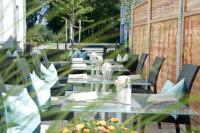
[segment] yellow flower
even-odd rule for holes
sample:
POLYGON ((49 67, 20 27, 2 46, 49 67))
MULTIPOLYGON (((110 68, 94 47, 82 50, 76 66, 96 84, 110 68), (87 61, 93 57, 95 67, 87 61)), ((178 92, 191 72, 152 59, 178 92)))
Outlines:
POLYGON ((76 126, 76 130, 80 131, 81 130, 86 126, 83 124, 79 124, 77 125, 76 126))
POLYGON ((99 122, 98 120, 97 125, 104 126, 106 125, 106 122, 102 120, 100 121, 99 122))
POLYGON ((83 133, 90 133, 90 129, 89 128, 85 128, 83 131, 83 133))
POLYGON ((69 129, 65 128, 63 128, 62 133, 68 133, 69 131, 69 129))
POLYGON ((102 126, 98 126, 97 128, 97 132, 100 131, 102 133, 109 133, 111 132, 107 129, 105 128, 107 127, 102 126))
POLYGON ((128 129, 129 128, 122 127, 123 130, 127 131, 128 129))
POLYGON ((103 131, 105 128, 101 126, 98 126, 97 129, 101 131, 103 131))
POLYGON ((112 131, 116 129, 114 125, 113 127, 112 125, 108 127, 110 131, 111 129, 112 131))
POLYGON ((111 122, 116 123, 118 123, 119 122, 119 118, 111 118, 111 122))
POLYGON ((132 131, 131 133, 138 133, 136 131, 132 131))

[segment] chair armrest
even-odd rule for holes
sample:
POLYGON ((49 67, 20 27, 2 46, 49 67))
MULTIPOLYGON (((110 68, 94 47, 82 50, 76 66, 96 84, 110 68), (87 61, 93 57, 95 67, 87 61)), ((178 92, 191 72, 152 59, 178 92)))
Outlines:
POLYGON ((142 80, 134 80, 129 83, 132 85, 145 86, 151 86, 151 84, 150 83, 146 81, 141 79, 142 80))

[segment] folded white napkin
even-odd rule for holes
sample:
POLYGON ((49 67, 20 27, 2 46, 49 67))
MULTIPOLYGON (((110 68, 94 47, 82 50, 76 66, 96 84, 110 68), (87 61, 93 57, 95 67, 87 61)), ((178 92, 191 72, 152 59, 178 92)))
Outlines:
POLYGON ((9 50, 6 52, 7 56, 13 56, 11 51, 9 50))
POLYGON ((86 68, 88 66, 85 64, 72 64, 72 68, 86 68))
POLYGON ((94 100, 98 98, 97 93, 98 92, 85 92, 81 93, 75 93, 69 96, 68 99, 68 100, 79 101, 94 100))
POLYGON ((178 100, 175 95, 171 94, 152 94, 147 100, 147 102, 159 102, 157 103, 162 102, 178 102, 178 100))
POLYGON ((88 75, 86 74, 69 74, 68 78, 71 79, 69 78, 73 79, 76 78, 81 79, 79 78, 83 79, 87 79, 88 77, 88 75))
POLYGON ((40 71, 42 75, 41 76, 44 81, 45 79, 45 83, 46 82, 52 85, 52 86, 57 82, 59 78, 58 79, 58 74, 56 69, 53 63, 52 63, 48 69, 41 64, 40 67, 40 71))
POLYGON ((123 58, 120 54, 118 54, 117 59, 118 62, 123 62, 128 61, 128 54, 125 54, 123 58))
POLYGON ((16 49, 13 53, 13 56, 17 57, 19 55, 17 50, 16 49))

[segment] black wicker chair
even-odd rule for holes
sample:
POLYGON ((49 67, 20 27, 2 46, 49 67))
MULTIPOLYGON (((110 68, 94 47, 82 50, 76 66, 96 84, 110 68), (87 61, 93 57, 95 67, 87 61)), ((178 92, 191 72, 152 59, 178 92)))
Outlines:
MULTIPOLYGON (((16 59, 16 61, 17 67, 20 73, 22 81, 24 85, 25 86, 26 86, 29 93, 32 98, 35 99, 36 97, 35 93, 31 87, 32 87, 31 83, 30 74, 31 72, 29 68, 29 64, 27 62, 25 58, 20 58, 16 59)), ((61 111, 61 106, 63 105, 59 105, 59 104, 57 105, 52 105, 48 110, 44 112, 40 112, 41 118, 43 120, 69 120, 73 118, 73 112, 71 112, 68 114, 65 113, 67 112, 61 111), (60 116, 63 116, 61 119, 60 116)))
MULTIPOLYGON (((125 75, 130 75, 134 74, 139 75, 142 73, 142 70, 144 66, 146 60, 148 56, 148 55, 147 53, 143 53, 140 58, 138 62, 138 55, 130 55, 129 60, 127 62, 123 63, 124 66, 130 70, 130 72, 122 73, 125 75)), ((121 73, 120 73, 121 75, 123 74, 121 73)))
POLYGON ((165 59, 166 58, 160 57, 156 57, 152 65, 152 67, 150 71, 149 76, 147 81, 142 79, 140 80, 134 80, 134 85, 132 87, 132 93, 157 93, 157 89, 156 84, 159 73, 162 65, 165 59), (151 87, 153 87, 153 91, 152 92, 151 87), (146 88, 147 86, 147 90, 146 88))
MULTIPOLYGON (((41 51, 42 61, 46 68, 47 66, 47 69, 50 65, 48 58, 45 51, 41 51)), ((57 67, 57 66, 56 65, 56 67, 57 67)))
POLYGON ((40 57, 41 59, 40 55, 36 54, 33 54, 32 56, 34 68, 35 68, 35 71, 37 75, 41 75, 40 70, 40 66, 41 64, 40 57))
MULTIPOLYGON (((183 104, 186 104, 184 105, 189 106, 189 97, 192 86, 199 69, 199 66, 194 65, 190 64, 185 64, 180 72, 176 82, 177 83, 183 79, 185 79, 186 84, 185 93, 185 97, 183 101, 183 104)), ((154 121, 168 123, 175 123, 176 133, 180 133, 180 128, 179 124, 184 124, 186 125, 186 129, 188 133, 192 133, 191 128, 190 116, 184 115, 179 115, 177 119, 171 116, 162 115, 162 118, 158 117, 160 118, 153 120, 154 121)), ((144 131, 145 126, 142 126, 142 128, 141 132, 145 132, 144 131)), ((148 119, 148 117, 152 117, 153 116, 149 116, 144 119, 148 119)))
POLYGON ((143 53, 140 58, 137 66, 135 74, 141 74, 142 72, 142 70, 144 66, 146 60, 148 56, 148 54, 147 53, 143 53))

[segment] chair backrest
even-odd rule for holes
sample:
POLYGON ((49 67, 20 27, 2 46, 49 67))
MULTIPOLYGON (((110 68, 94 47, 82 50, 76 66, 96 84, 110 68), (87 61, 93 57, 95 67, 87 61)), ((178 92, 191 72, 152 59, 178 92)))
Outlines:
POLYGON ((124 62, 123 65, 130 70, 130 72, 135 74, 137 65, 138 63, 138 57, 140 56, 133 54, 129 54, 129 58, 128 61, 124 62))
POLYGON ((142 70, 144 66, 146 59, 148 55, 147 53, 143 53, 141 56, 137 66, 135 74, 141 74, 142 72, 142 70))
POLYGON ((41 51, 41 55, 43 60, 43 62, 46 68, 47 67, 48 69, 49 65, 49 61, 45 51, 41 51))
POLYGON ((36 101, 37 101, 36 93, 34 89, 32 88, 32 84, 30 75, 31 71, 29 67, 29 65, 25 58, 19 58, 15 61, 17 62, 17 67, 20 73, 21 79, 24 85, 27 89, 29 94, 35 102, 36 101))
POLYGON ((6 91, 5 87, 4 82, 1 76, 0 77, 0 132, 2 133, 6 133, 7 128, 6 121, 6 112, 5 108, 4 101, 2 94, 2 92, 5 92, 6 91))
POLYGON ((31 71, 29 67, 29 65, 25 58, 19 58, 15 60, 17 61, 16 62, 18 70, 20 73, 21 79, 24 85, 29 85, 30 81, 31 83, 30 75, 31 71))
POLYGON ((41 63, 40 59, 40 55, 34 54, 32 56, 34 65, 36 69, 34 70, 36 70, 36 74, 39 75, 40 75, 40 67, 41 63))
POLYGON ((154 86, 154 93, 158 93, 157 92, 156 84, 159 73, 162 65, 165 59, 166 58, 160 57, 156 57, 152 65, 152 67, 149 74, 148 82, 151 83, 152 86, 154 86))
POLYGON ((184 65, 183 65, 182 69, 179 74, 176 83, 177 81, 177 83, 183 79, 185 79, 186 87, 185 92, 186 94, 186 98, 189 98, 189 95, 194 81, 198 73, 199 67, 199 66, 194 65, 190 64, 186 64, 184 65))

